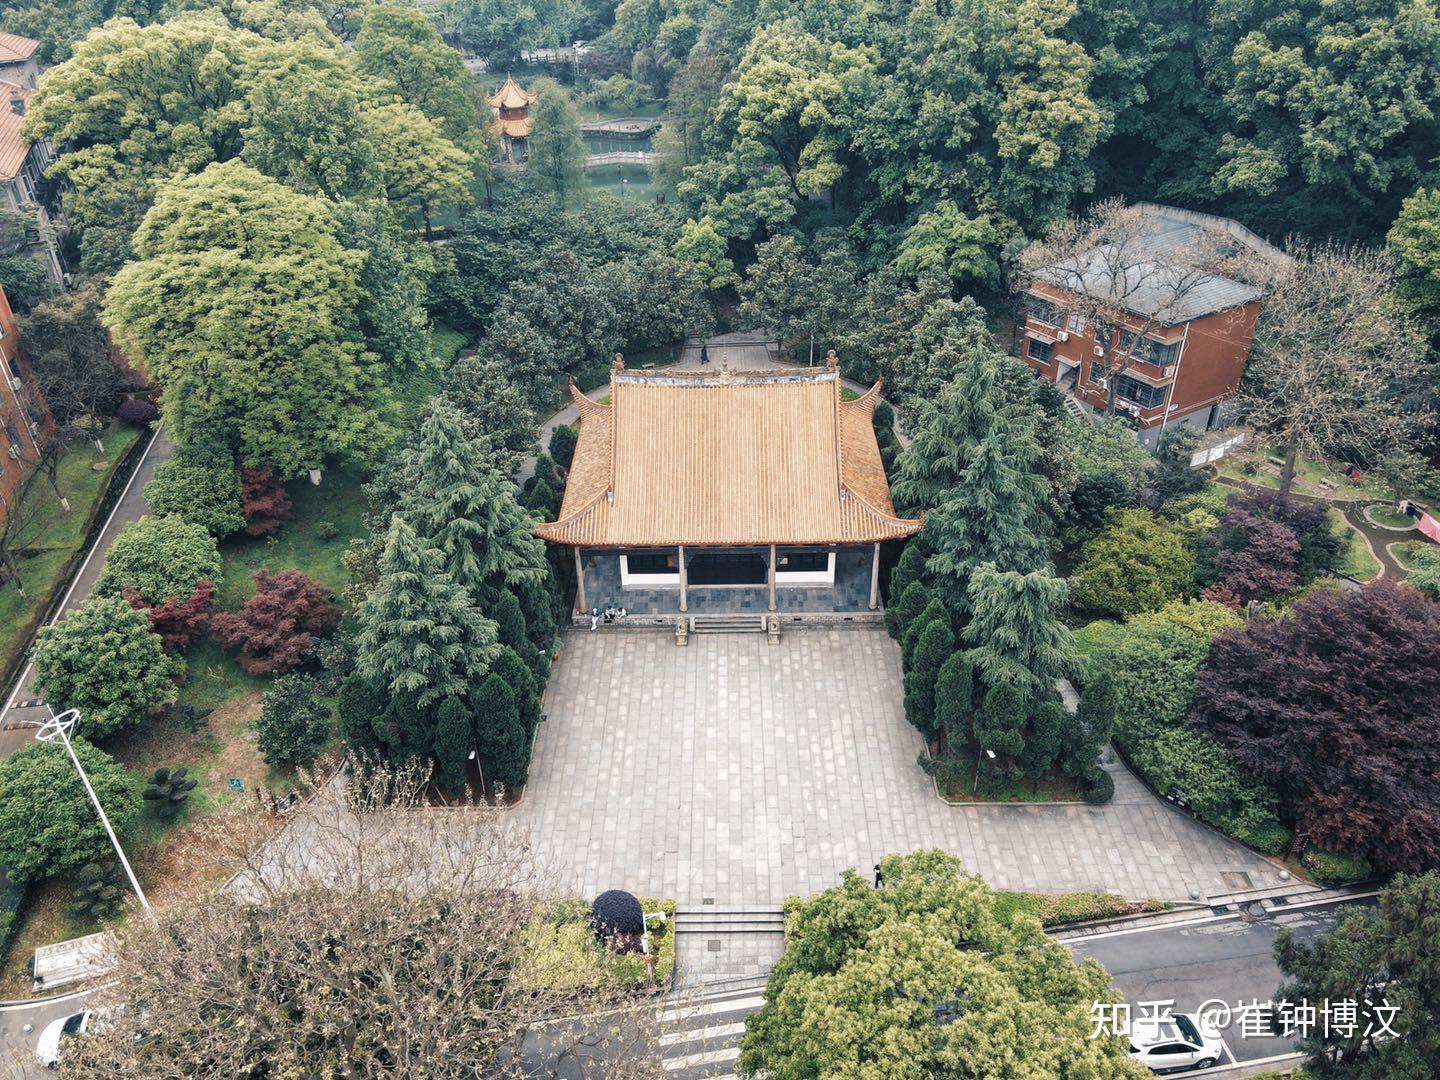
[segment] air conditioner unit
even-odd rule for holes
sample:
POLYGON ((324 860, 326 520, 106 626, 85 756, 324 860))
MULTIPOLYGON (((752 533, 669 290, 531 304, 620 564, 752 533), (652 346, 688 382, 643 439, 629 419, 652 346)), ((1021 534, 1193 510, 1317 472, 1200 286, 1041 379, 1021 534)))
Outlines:
POLYGON ((18 448, 14 445, 7 447, 7 452, 10 458, 14 460, 20 460, 20 453, 18 448))
POLYGON ((1094 355, 1099 356, 1104 356, 1104 350, 1101 345, 1095 345, 1093 348, 1094 355))
POLYGON ((20 378, 16 377, 12 377, 9 381, 9 384, 12 390, 19 390, 22 386, 22 382, 20 378))
POLYGON ((1059 330, 1056 335, 1059 342, 1067 342, 1069 339, 1069 333, 1064 330, 1059 330))
POLYGON ((1098 387, 1103 390, 1108 388, 1108 378, 1101 376, 1102 377, 1097 377, 1093 380, 1098 387))
POLYGON ((28 422, 28 430, 33 437, 38 431, 38 423, 32 420, 28 422))

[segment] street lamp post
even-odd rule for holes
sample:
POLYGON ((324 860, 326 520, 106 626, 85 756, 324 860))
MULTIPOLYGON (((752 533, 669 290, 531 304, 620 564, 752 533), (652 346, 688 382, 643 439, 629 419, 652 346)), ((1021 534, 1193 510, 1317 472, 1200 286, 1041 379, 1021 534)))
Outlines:
POLYGON ((84 785, 86 790, 113 845, 119 860, 144 911, 153 918, 153 911, 138 881, 98 797, 73 748, 69 735, 79 717, 79 710, 70 709, 57 716, 51 710, 51 718, 39 726, 36 732, 36 739, 43 742, 62 742, 84 785))
MULTIPOLYGON (((978 775, 981 759, 977 753, 974 783, 972 786, 972 795, 978 792, 978 775)), ((996 756, 993 751, 986 749, 982 751, 990 760, 994 760, 996 756)))

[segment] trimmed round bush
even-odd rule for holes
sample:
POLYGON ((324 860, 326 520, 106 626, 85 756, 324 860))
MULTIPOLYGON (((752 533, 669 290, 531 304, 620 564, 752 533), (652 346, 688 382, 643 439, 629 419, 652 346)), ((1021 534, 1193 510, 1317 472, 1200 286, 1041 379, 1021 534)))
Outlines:
POLYGON ((117 410, 116 416, 119 421, 125 424, 138 427, 143 427, 153 422, 158 414, 158 409, 151 401, 141 398, 130 398, 123 401, 117 410))
POLYGON ((1101 805, 1110 802, 1114 794, 1114 782, 1112 777, 1106 770, 1101 769, 1087 779, 1083 792, 1083 797, 1086 802, 1093 805, 1101 805))
POLYGON ((82 712, 78 733, 97 740, 138 722, 150 712, 173 697, 175 680, 185 673, 184 661, 166 653, 161 637, 152 631, 149 616, 118 596, 94 596, 62 620, 40 631, 35 654, 37 687, 57 712, 74 707, 82 712))
POLYGON ((554 429, 548 444, 549 456, 562 468, 568 469, 571 465, 578 440, 578 425, 561 425, 554 429))
POLYGON ((161 517, 146 516, 125 526, 117 536, 106 556, 104 568, 95 588, 98 595, 121 595, 132 588, 149 604, 159 604, 171 598, 188 599, 202 580, 209 580, 218 586, 221 580, 221 560, 215 539, 203 525, 187 522, 176 513, 161 517))
MULTIPOLYGON (((0 860, 15 880, 33 880, 72 870, 110 855, 109 840, 66 750, 58 743, 32 744, 0 763, 0 860)), ((137 779, 84 738, 74 738, 72 746, 115 829, 122 833, 140 816, 142 801, 137 779)))
POLYGON ((591 920, 596 932, 603 938, 639 936, 644 932, 643 910, 639 900, 632 894, 622 890, 609 890, 599 895, 591 905, 591 920))

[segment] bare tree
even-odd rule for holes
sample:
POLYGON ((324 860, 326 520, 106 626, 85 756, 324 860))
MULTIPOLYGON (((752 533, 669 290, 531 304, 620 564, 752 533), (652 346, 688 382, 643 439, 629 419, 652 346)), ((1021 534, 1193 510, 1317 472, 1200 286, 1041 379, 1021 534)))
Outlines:
POLYGON ((1330 246, 1294 246, 1291 263, 1273 280, 1258 322, 1239 401, 1244 419, 1284 448, 1281 494, 1291 491, 1299 455, 1345 454, 1364 463, 1403 445, 1408 433, 1427 419, 1404 405, 1403 394, 1423 375, 1424 340, 1412 319, 1394 299, 1395 272, 1389 256, 1376 250, 1330 246))
POLYGON ((664 1075, 653 1046, 654 1007, 649 998, 583 970, 570 971, 536 948, 537 934, 558 894, 522 832, 499 810, 481 806, 441 810, 422 807, 423 775, 370 771, 366 780, 315 788, 309 805, 281 829, 253 807, 216 815, 192 848, 210 864, 217 848, 233 852, 240 871, 217 893, 208 890, 161 913, 153 926, 132 919, 121 933, 119 974, 102 993, 114 1025, 68 1047, 64 1068, 69 1075, 138 1078, 301 1076, 414 1077, 603 1075, 621 1080, 664 1075))
POLYGON ((1107 373, 1107 411, 1114 411, 1118 378, 1137 357, 1134 350, 1148 335, 1162 327, 1183 323, 1192 317, 1200 291, 1212 285, 1229 263, 1237 245, 1233 237, 1197 218, 1189 230, 1162 231, 1155 207, 1113 199, 1096 204, 1084 217, 1061 220, 1043 238, 1022 251, 1012 283, 1015 291, 1026 294, 1037 279, 1069 294, 1061 306, 1093 333, 1100 355, 1091 363, 1107 373))
POLYGON ((20 561, 33 539, 32 528, 40 516, 43 504, 34 489, 42 476, 48 481, 65 511, 70 511, 70 506, 59 485, 58 466, 63 447, 56 438, 36 435, 39 457, 33 462, 13 497, 8 499, 0 491, 0 586, 13 583, 22 598, 27 596, 20 571, 20 561))
POLYGON ((109 334, 99 320, 100 288, 94 283, 41 304, 20 320, 21 340, 40 391, 54 417, 62 426, 112 413, 123 395, 124 379, 116 367, 109 334))

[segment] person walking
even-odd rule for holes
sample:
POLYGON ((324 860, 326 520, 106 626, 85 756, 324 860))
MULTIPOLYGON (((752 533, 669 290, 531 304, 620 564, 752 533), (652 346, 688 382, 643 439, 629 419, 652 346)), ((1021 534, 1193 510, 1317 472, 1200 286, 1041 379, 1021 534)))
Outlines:
POLYGON ((700 366, 704 366, 709 363, 708 348, 706 344, 702 343, 699 361, 700 366))

